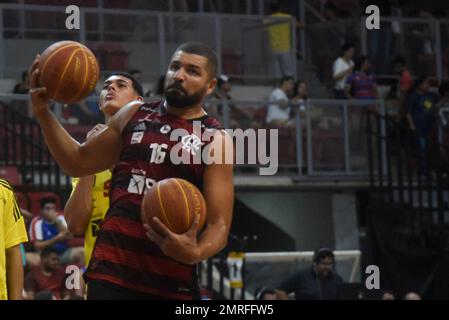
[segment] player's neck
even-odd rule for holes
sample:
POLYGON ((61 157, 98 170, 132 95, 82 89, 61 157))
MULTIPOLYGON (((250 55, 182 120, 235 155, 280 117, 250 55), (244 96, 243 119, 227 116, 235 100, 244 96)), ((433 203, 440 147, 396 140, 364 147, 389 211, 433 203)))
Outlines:
POLYGON ((171 106, 167 104, 166 107, 168 115, 169 114, 179 118, 186 119, 194 119, 199 118, 205 115, 206 114, 201 104, 199 104, 189 107, 183 108, 179 108, 171 107, 171 106))

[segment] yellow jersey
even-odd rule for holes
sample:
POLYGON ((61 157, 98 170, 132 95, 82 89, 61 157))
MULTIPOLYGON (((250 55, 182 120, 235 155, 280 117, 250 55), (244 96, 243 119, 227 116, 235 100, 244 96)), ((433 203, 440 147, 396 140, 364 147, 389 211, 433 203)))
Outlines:
MULTIPOLYGON (((97 236, 98 236, 100 226, 109 208, 109 196, 112 173, 108 170, 106 170, 95 175, 94 183, 92 191, 92 212, 85 233, 84 240, 85 262, 86 267, 90 260, 97 236)), ((72 178, 72 194, 73 192, 80 178, 72 178)))
MULTIPOLYGON (((285 23, 281 22, 268 26, 268 31, 271 49, 275 52, 279 53, 282 52, 289 52, 291 49, 291 21, 286 21, 285 23)), ((270 16, 272 17, 291 18, 292 16, 288 14, 282 13, 275 13, 270 16)), ((275 23, 276 21, 270 20, 271 23, 275 23)))
POLYGON ((6 271, 6 250, 19 244, 28 241, 26 229, 23 217, 19 207, 13 190, 10 184, 5 179, 0 179, 0 300, 7 300, 8 298, 6 271))

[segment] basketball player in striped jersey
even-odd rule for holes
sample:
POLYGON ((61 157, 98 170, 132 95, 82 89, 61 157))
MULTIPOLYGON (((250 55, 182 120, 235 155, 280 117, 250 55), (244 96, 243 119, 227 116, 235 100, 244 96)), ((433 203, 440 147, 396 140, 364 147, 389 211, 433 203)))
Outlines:
MULTIPOLYGON (((78 178, 72 178, 72 193, 65 206, 64 210, 64 214, 69 231, 80 236, 84 236, 85 267, 88 265, 99 230, 99 228, 109 207, 109 197, 112 172, 108 169, 98 173, 78 178)), ((134 77, 127 73, 116 72, 112 74, 104 81, 99 100, 99 108, 105 115, 105 124, 97 124, 87 135, 87 139, 90 139, 106 128, 106 126, 114 114, 123 106, 132 101, 143 101, 143 90, 141 85, 134 77)))
POLYGON ((196 264, 216 254, 225 247, 231 225, 234 196, 232 165, 225 162, 225 155, 232 152, 232 141, 222 130, 218 121, 208 116, 203 107, 204 98, 214 90, 216 83, 217 56, 209 47, 200 43, 184 43, 176 49, 169 64, 166 76, 164 100, 149 104, 131 103, 120 109, 111 120, 107 128, 81 145, 72 139, 49 110, 46 89, 37 86, 39 74, 37 57, 31 68, 31 95, 33 111, 41 127, 52 155, 65 172, 74 176, 85 176, 114 166, 112 177, 110 206, 99 232, 90 263, 84 276, 88 284, 88 299, 198 299, 198 281, 196 264), (198 216, 186 234, 176 234, 166 229, 158 219, 154 221, 158 231, 143 227, 140 218, 140 205, 146 188, 151 188, 157 181, 173 177, 183 178, 197 186, 203 193, 207 206, 207 219, 205 229, 198 235, 198 216), (174 164, 169 157, 171 149, 178 146, 178 142, 170 140, 170 133, 176 129, 184 129, 187 133, 181 141, 190 141, 192 145, 184 146, 191 153, 195 151, 192 147, 200 145, 221 151, 222 159, 211 164, 174 164), (213 139, 205 141, 193 133, 193 120, 201 121, 201 131, 214 132, 213 139))

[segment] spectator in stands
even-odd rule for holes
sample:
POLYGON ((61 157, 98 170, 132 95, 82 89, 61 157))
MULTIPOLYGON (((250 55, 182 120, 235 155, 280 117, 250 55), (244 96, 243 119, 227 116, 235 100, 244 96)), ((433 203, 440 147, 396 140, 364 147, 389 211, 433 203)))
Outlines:
POLYGON ((224 108, 228 108, 229 123, 228 124, 230 128, 237 128, 241 127, 246 128, 250 126, 251 124, 252 117, 246 109, 238 107, 232 102, 232 98, 230 95, 231 89, 232 89, 229 77, 225 75, 221 75, 217 77, 217 84, 216 89, 212 96, 211 102, 207 107, 208 114, 214 117, 220 121, 223 125, 227 125, 224 121, 224 108))
MULTIPOLYGON (((28 71, 24 71, 22 74, 21 78, 21 82, 17 83, 14 87, 12 93, 17 94, 28 94, 29 88, 29 82, 28 71)), ((11 107, 15 110, 32 118, 32 114, 28 99, 26 100, 13 100, 11 104, 11 107)))
POLYGON ((271 125, 277 127, 283 127, 291 125, 290 120, 290 99, 293 93, 294 79, 290 76, 284 76, 280 81, 280 87, 273 90, 270 96, 266 122, 271 125))
POLYGON ((0 300, 19 300, 22 298, 23 282, 23 263, 20 248, 20 244, 28 241, 24 220, 17 203, 13 189, 8 181, 0 178, 0 300))
POLYGON ((98 95, 95 89, 88 95, 87 99, 81 101, 77 103, 70 106, 70 114, 76 118, 77 118, 79 123, 85 125, 95 124, 103 121, 103 116, 99 110, 97 102, 98 95))
POLYGON ((355 59, 354 71, 351 75, 347 77, 346 81, 345 90, 345 95, 348 99, 352 99, 371 100, 377 99, 378 95, 377 90, 377 86, 372 75, 370 73, 370 62, 367 56, 363 55, 355 59))
POLYGON ((40 267, 35 267, 26 275, 24 287, 29 300, 34 300, 37 294, 45 290, 52 292, 56 299, 67 299, 70 295, 65 285, 65 273, 59 262, 58 249, 57 251, 54 247, 48 246, 41 251, 41 263, 40 267))
POLYGON ((346 80, 348 76, 352 74, 354 67, 354 63, 352 59, 355 49, 353 45, 349 43, 345 43, 341 49, 341 56, 337 58, 334 62, 333 67, 333 77, 335 81, 334 94, 336 99, 345 99, 344 90, 346 84, 346 80))
POLYGON ((414 292, 409 292, 404 296, 404 300, 422 300, 420 295, 418 293, 414 292))
POLYGON ((398 89, 398 94, 400 109, 400 113, 399 115, 400 119, 404 119, 406 116, 406 101, 408 96, 413 89, 413 79, 411 74, 407 67, 406 59, 403 56, 399 55, 393 59, 395 73, 399 74, 399 79, 397 87, 398 89))
POLYGON ((269 25, 267 28, 268 32, 270 45, 273 56, 273 60, 274 76, 278 79, 284 76, 291 76, 294 74, 292 57, 292 48, 297 45, 291 43, 291 28, 292 30, 291 22, 293 18, 297 26, 295 27, 301 28, 305 25, 298 21, 292 16, 282 11, 280 3, 276 1, 271 4, 270 9, 271 13, 270 17, 275 18, 284 18, 285 22, 281 22, 277 19, 271 19, 268 21, 269 25))
POLYGON ((399 55, 400 56, 396 56, 393 62, 395 71, 399 76, 399 88, 400 90, 399 95, 405 98, 410 92, 413 88, 413 79, 410 72, 407 67, 406 65, 406 61, 404 57, 399 55))
POLYGON ((14 87, 13 92, 15 94, 28 94, 29 88, 29 82, 28 71, 23 71, 21 78, 21 82, 16 84, 14 87))
POLYGON ((69 247, 67 242, 73 235, 68 231, 66 222, 63 215, 56 212, 56 202, 54 198, 43 198, 40 203, 41 209, 41 213, 39 217, 34 218, 30 226, 30 240, 33 244, 35 249, 39 252, 45 248, 51 246, 57 251, 60 256, 61 263, 66 264, 75 264, 82 265, 84 260, 84 253, 82 247, 69 247))
POLYGON ((390 290, 384 290, 381 297, 381 300, 395 300, 395 298, 394 293, 390 290))
POLYGON ((290 293, 294 292, 296 300, 336 300, 338 292, 337 293, 338 286, 344 282, 342 278, 335 272, 333 268, 335 261, 334 252, 328 248, 320 248, 315 251, 313 259, 313 265, 308 269, 299 271, 293 275, 281 284, 277 291, 279 296, 285 298, 290 293))
POLYGON ((428 77, 419 77, 415 82, 415 89, 410 95, 407 101, 407 118, 410 128, 417 133, 417 139, 416 141, 419 159, 419 169, 421 174, 424 174, 428 168, 427 163, 427 156, 429 145, 430 134, 435 120, 437 96, 432 92, 430 92, 430 82, 428 77))
POLYGON ((299 80, 295 83, 294 88, 293 99, 291 100, 293 107, 292 118, 296 111, 308 113, 313 125, 320 123, 323 119, 323 114, 322 109, 312 105, 308 101, 308 85, 306 81, 302 80, 299 80))

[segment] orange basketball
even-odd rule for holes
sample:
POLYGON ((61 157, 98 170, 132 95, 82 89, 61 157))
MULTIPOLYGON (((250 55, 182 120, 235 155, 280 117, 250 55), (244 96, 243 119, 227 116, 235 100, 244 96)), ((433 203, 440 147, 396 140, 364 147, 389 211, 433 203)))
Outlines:
POLYGON ((38 68, 40 71, 39 82, 41 86, 45 86, 50 98, 58 102, 67 104, 77 102, 87 97, 89 93, 95 89, 99 76, 99 69, 97 61, 94 55, 86 46, 74 41, 61 41, 55 43, 50 46, 41 54, 38 68))
POLYGON ((141 207, 141 216, 143 223, 153 226, 153 219, 154 215, 172 231, 179 234, 186 232, 190 228, 196 214, 200 214, 199 229, 203 228, 206 218, 206 203, 202 194, 196 186, 186 180, 177 178, 170 178, 159 181, 145 193, 141 207))

